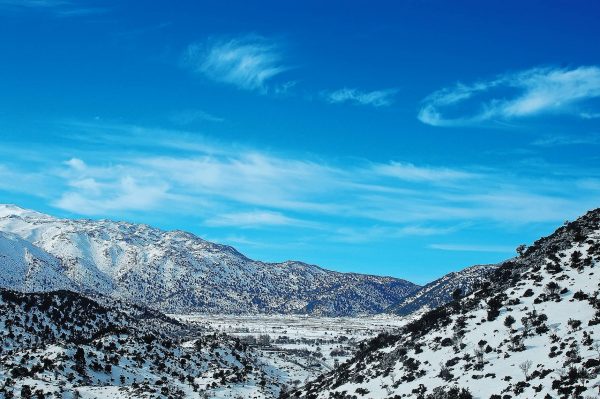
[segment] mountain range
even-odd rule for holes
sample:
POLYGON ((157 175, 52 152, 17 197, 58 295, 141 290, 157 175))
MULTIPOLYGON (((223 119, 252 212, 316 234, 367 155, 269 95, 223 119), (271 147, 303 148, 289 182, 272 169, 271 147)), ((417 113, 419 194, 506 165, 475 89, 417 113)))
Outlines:
MULTIPOLYGON (((593 210, 521 251, 519 256, 494 265, 476 266, 448 275, 422 287, 412 286, 395 304, 379 303, 377 310, 412 315, 404 326, 358 344, 358 351, 344 363, 312 380, 285 390, 285 372, 264 361, 252 347, 226 334, 209 334, 200 326, 180 322, 142 305, 149 297, 128 294, 130 286, 117 277, 128 267, 145 276, 172 268, 167 277, 188 276, 189 271, 177 275, 178 268, 194 267, 194 272, 230 267, 233 274, 250 267, 284 267, 288 264, 269 264, 249 260, 230 247, 213 244, 184 232, 166 232, 146 226, 118 222, 60 219, 10 206, 0 207, 0 283, 13 289, 0 288, 0 398, 25 397, 179 398, 184 397, 345 399, 413 398, 426 399, 594 398, 600 382, 600 209, 593 210), (219 265, 215 259, 242 262, 219 265), (175 261, 188 251, 186 264, 175 261)), ((345 309, 376 309, 365 300, 378 301, 375 296, 354 297, 342 290, 345 309)), ((332 278, 345 275, 302 264, 332 278)), ((147 291, 166 285, 143 280, 147 291)), ((254 310, 274 313, 281 309, 270 307, 254 310)), ((306 304, 290 312, 307 312, 306 304)), ((351 275, 355 281, 373 276, 351 275)), ((261 279, 256 287, 266 289, 261 279)))
POLYGON ((389 277, 337 272, 300 262, 266 263, 249 259, 231 247, 206 241, 192 234, 181 231, 165 231, 145 225, 103 220, 75 220, 58 218, 12 205, 0 205, 0 287, 25 291, 48 291, 67 289, 91 296, 98 295, 131 301, 170 313, 200 312, 221 313, 254 313, 307 314, 331 316, 342 316, 379 313, 417 291, 420 287, 405 280, 389 277))

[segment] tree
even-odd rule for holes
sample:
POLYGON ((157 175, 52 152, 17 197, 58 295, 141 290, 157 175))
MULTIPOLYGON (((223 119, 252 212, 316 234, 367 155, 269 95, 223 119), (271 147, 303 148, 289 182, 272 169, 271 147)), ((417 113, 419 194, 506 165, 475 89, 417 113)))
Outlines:
POLYGON ((452 293, 452 298, 454 301, 458 301, 463 297, 463 293, 461 288, 456 288, 452 293))
POLYGON ((86 367, 85 353, 84 349, 82 347, 78 347, 74 355, 75 366, 75 370, 79 373, 81 374, 85 374, 85 365, 86 367))
POLYGON ((512 329, 512 325, 516 322, 515 318, 511 315, 509 315, 505 318, 504 323, 504 324, 507 328, 512 329))
POLYGON ((545 287, 545 291, 548 295, 553 296, 558 294, 561 288, 559 284, 554 281, 550 281, 545 287))
POLYGON ((525 253, 527 248, 528 247, 524 244, 520 244, 516 249, 516 251, 521 258, 525 253))
POLYGON ((440 367, 440 371, 438 375, 438 376, 446 381, 452 380, 453 376, 449 368, 442 362, 441 361, 439 365, 440 367))
POLYGON ((519 365, 519 367, 523 373, 526 380, 527 380, 529 375, 529 371, 533 363, 531 360, 527 360, 519 365))
POLYGON ((600 341, 595 341, 592 346, 593 349, 597 352, 599 360, 600 358, 600 341))
POLYGON ((24 398, 29 399, 32 397, 32 393, 31 389, 29 385, 23 385, 21 389, 21 398, 24 398))
POLYGON ((478 370, 479 370, 483 369, 484 365, 484 351, 480 348, 476 349, 475 350, 475 356, 477 361, 476 368, 478 370))
POLYGON ((582 258, 582 253, 579 251, 574 251, 571 255, 571 266, 576 269, 579 270, 583 269, 582 258))

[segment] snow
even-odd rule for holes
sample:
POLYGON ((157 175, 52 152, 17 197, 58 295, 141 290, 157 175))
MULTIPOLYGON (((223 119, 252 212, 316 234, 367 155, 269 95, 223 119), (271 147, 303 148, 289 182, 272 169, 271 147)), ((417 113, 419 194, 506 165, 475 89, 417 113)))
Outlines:
MULTIPOLYGON (((498 317, 488 320, 488 305, 473 294, 462 301, 474 301, 478 306, 464 314, 453 314, 448 321, 422 336, 415 337, 405 332, 391 339, 392 343, 367 354, 366 360, 360 357, 351 361, 346 370, 360 370, 348 375, 336 370, 324 382, 300 391, 300 398, 311 392, 318 398, 328 398, 334 392, 355 395, 358 389, 366 398, 378 398, 396 395, 410 397, 423 388, 430 394, 436 387, 456 386, 469 389, 475 398, 489 399, 491 395, 515 395, 526 398, 558 396, 552 383, 571 388, 565 376, 571 366, 591 368, 589 376, 581 380, 580 398, 597 394, 594 386, 600 382, 600 374, 593 362, 598 362, 600 354, 594 347, 593 342, 600 344, 600 324, 592 323, 598 313, 595 303, 600 287, 600 252, 600 232, 596 221, 596 230, 590 231, 582 242, 572 242, 565 248, 545 257, 525 259, 521 262, 530 265, 520 275, 518 282, 504 290, 505 298, 498 317), (440 345, 443 339, 457 336, 459 318, 464 321, 462 347, 440 345), (588 266, 577 267, 570 261, 574 251, 587 255, 591 262, 588 266), (549 282, 557 282, 564 291, 554 297, 544 296, 549 282), (540 317, 546 317, 548 321, 539 323, 548 327, 548 331, 525 326, 524 318, 529 326, 540 317), (512 350, 509 339, 522 336, 524 346, 523 350, 512 350), (477 369, 476 353, 480 348, 484 350, 482 369, 477 369), (516 320, 511 332, 503 323, 508 314, 516 320), (556 273, 548 265, 558 259, 563 271, 556 273), (440 374, 443 364, 452 373, 453 377, 444 379, 440 374), (528 360, 532 362, 527 377, 521 368, 528 360), (574 360, 569 353, 576 346, 581 358, 574 360), (581 320, 581 325, 575 328, 570 324, 572 320, 581 320), (408 363, 417 364, 416 370, 409 367, 408 363), (581 299, 581 293, 592 299, 588 300, 581 299), (534 295, 525 294, 530 289, 534 295)), ((563 245, 567 238, 558 235, 563 241, 555 246, 563 245)))
MULTIPOLYGON (((198 311, 213 313, 268 313, 289 314, 308 313, 316 315, 353 315, 378 313, 417 289, 414 284, 395 278, 333 272, 299 262, 267 263, 250 260, 231 247, 215 244, 181 231, 164 231, 145 225, 103 220, 77 220, 61 219, 12 206, 0 205, 0 231, 16 235, 36 247, 38 252, 54 259, 70 289, 81 292, 94 292, 155 307, 164 311, 180 313, 198 311)), ((44 290, 64 288, 64 284, 51 285, 52 279, 44 290)), ((30 260, 21 256, 22 270, 28 269, 30 260)), ((17 288, 12 284, 6 283, 0 287, 17 288)))

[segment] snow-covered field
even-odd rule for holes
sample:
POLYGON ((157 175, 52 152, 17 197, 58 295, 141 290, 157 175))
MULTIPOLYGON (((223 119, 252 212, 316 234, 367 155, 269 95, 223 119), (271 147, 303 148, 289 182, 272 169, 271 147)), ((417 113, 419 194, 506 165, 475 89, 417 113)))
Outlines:
POLYGON ((289 387, 296 386, 325 372, 350 358, 357 349, 360 342, 371 338, 383 332, 392 332, 407 323, 411 318, 389 315, 357 317, 340 317, 336 318, 294 315, 257 315, 249 316, 197 314, 179 315, 169 315, 184 322, 197 324, 205 330, 222 332, 242 339, 251 345, 267 367, 271 368, 276 378, 289 387))

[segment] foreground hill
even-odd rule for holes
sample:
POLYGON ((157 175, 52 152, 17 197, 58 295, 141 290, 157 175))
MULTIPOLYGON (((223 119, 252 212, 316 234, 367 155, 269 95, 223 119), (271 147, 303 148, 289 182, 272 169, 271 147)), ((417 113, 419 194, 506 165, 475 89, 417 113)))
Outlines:
POLYGON ((427 313, 393 335, 382 335, 366 344, 354 358, 290 395, 299 398, 398 398, 403 397, 433 399, 470 398, 498 399, 521 398, 579 398, 596 397, 600 380, 600 208, 559 229, 548 237, 538 240, 519 257, 501 264, 485 282, 470 295, 427 313))
POLYGON ((0 289, 0 398, 29 397, 42 398, 204 398, 217 394, 223 398, 233 398, 240 394, 250 397, 273 398, 279 394, 279 383, 277 371, 266 365, 249 349, 237 339, 221 334, 204 334, 161 315, 130 311, 123 307, 105 306, 78 294, 67 291, 29 294, 0 289), (193 334, 194 340, 185 340, 187 334, 193 334))
POLYGON ((0 287, 24 290, 51 290, 68 288, 79 292, 96 293, 149 305, 167 312, 176 313, 195 311, 225 313, 303 313, 332 316, 378 313, 412 293, 419 287, 407 281, 395 278, 336 272, 299 262, 265 263, 249 259, 231 247, 212 243, 181 231, 164 231, 144 225, 123 222, 61 219, 10 205, 0 205, 0 231, 25 241, 17 243, 22 247, 32 247, 13 251, 10 263, 4 264, 0 261, 0 287), (35 278, 29 275, 30 271, 35 271, 35 278))

